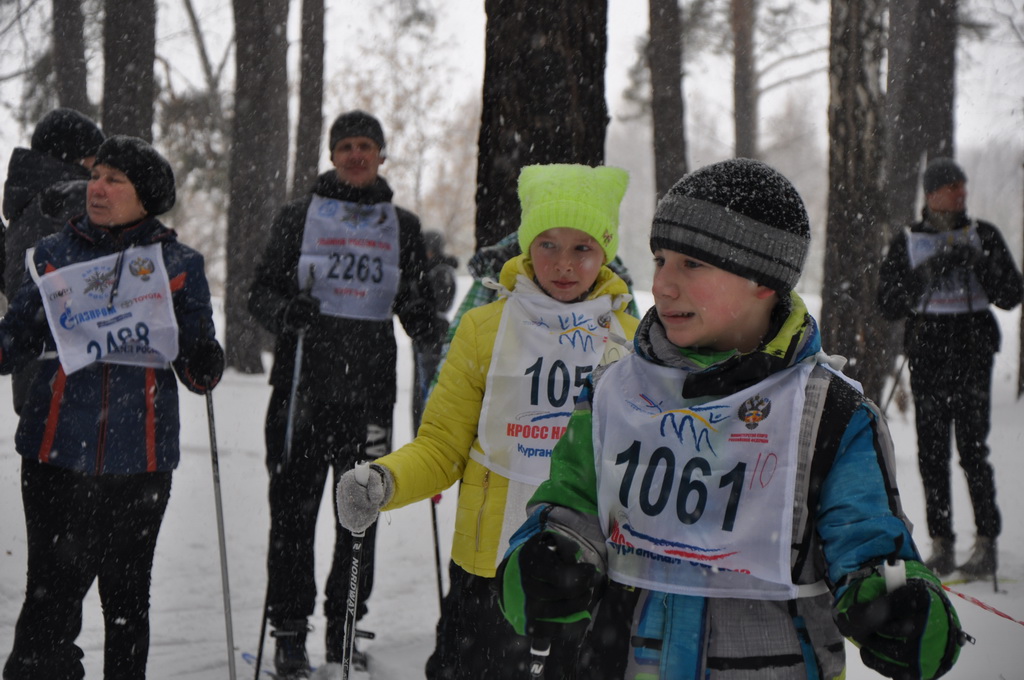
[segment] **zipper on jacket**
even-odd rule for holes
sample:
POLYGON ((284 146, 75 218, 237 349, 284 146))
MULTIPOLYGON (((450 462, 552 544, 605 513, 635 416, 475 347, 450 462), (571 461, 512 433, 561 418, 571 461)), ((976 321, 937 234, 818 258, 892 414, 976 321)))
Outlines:
POLYGON ((482 499, 481 506, 478 512, 475 542, 475 548, 478 553, 481 547, 481 536, 483 516, 485 511, 489 487, 489 483, 490 469, 485 469, 482 485, 483 494, 482 499))
POLYGON ((98 430, 96 460, 96 474, 101 475, 103 470, 109 415, 109 378, 110 364, 102 363, 102 376, 101 399, 100 415, 98 423, 98 430))

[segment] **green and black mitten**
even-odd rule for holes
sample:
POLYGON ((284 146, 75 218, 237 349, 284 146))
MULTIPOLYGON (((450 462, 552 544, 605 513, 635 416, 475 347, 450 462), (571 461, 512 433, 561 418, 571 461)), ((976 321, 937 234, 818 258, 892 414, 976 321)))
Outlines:
POLYGON ((867 667, 896 680, 932 680, 945 674, 955 663, 968 636, 962 632, 957 614, 943 590, 939 579, 919 561, 906 561, 906 584, 887 593, 885 578, 880 573, 873 573, 854 582, 840 599, 835 608, 834 616, 840 632, 859 646, 862 660, 867 667))
POLYGON ((510 554, 502 566, 499 598, 503 613, 519 635, 551 636, 562 626, 590 619, 589 610, 595 587, 601 581, 595 565, 580 561, 582 552, 575 540, 551 531, 542 531, 532 537, 510 554))

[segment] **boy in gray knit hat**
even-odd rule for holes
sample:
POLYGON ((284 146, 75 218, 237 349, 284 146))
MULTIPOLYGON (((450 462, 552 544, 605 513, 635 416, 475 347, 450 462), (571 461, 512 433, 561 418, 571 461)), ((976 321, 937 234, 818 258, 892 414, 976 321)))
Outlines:
POLYGON ((902 510, 893 472, 891 440, 879 410, 838 369, 843 360, 822 353, 818 327, 794 289, 806 258, 810 228, 802 199, 787 179, 758 160, 736 159, 710 165, 682 178, 658 204, 650 236, 656 269, 652 290, 655 302, 635 334, 635 353, 593 374, 593 387, 580 398, 565 433, 552 453, 550 477, 529 500, 530 518, 513 537, 501 571, 503 612, 519 633, 541 638, 563 635, 569 626, 587 627, 576 671, 587 678, 671 677, 796 679, 842 677, 845 672, 844 634, 859 644, 864 664, 889 677, 938 678, 954 665, 965 637, 937 578, 922 564, 902 510))

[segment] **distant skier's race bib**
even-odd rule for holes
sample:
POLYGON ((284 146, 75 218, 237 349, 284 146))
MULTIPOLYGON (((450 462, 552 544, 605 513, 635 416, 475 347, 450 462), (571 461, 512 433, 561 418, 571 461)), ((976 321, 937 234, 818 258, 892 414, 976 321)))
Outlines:
POLYGON ((599 514, 607 540, 610 576, 622 583, 667 592, 702 596, 784 600, 796 596, 799 588, 791 583, 790 563, 799 427, 812 360, 777 374, 746 390, 712 401, 688 400, 681 397, 679 369, 657 366, 632 355, 614 364, 604 375, 594 400, 593 436, 597 460, 599 514))
POLYGON ((321 314, 356 319, 386 321, 391 319, 393 302, 399 288, 400 274, 399 247, 399 225, 395 208, 391 203, 361 204, 336 200, 314 195, 307 212, 298 270, 299 287, 306 290, 312 275, 311 294, 321 302, 321 314))
POLYGON ((66 266, 37 278, 48 323, 57 346, 58 356, 65 373, 69 375, 94 362, 102 362, 163 368, 178 355, 178 327, 174 312, 169 281, 160 244, 128 248, 125 252, 66 266))
MULTIPOLYGON (((957 269, 933 283, 918 302, 915 312, 932 314, 959 314, 982 310, 988 308, 989 300, 974 272, 966 269, 957 269)), ((917 268, 949 247, 963 245, 976 249, 980 252, 982 247, 976 224, 972 224, 961 229, 939 233, 913 232, 907 231, 908 253, 911 268, 917 268)))

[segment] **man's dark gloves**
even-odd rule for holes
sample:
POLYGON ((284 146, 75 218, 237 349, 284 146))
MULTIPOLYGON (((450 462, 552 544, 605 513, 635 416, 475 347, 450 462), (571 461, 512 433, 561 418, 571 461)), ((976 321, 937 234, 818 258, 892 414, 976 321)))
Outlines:
POLYGON ((307 292, 301 292, 288 303, 283 316, 283 324, 286 329, 293 331, 307 330, 315 324, 320 315, 320 301, 307 292))
POLYGON ((211 390, 218 384, 222 376, 225 364, 224 352, 220 345, 215 339, 205 338, 195 343, 189 350, 185 372, 191 387, 199 391, 204 392, 211 390))
POLYGON ((532 537, 514 551, 502 566, 500 589, 500 603, 503 612, 518 634, 551 637, 564 625, 589 619, 594 590, 600 579, 597 569, 593 564, 581 561, 581 549, 574 539, 545 529, 532 537))
POLYGON ((875 573, 855 581, 840 599, 835 608, 834 617, 840 632, 860 647, 861 658, 866 666, 885 676, 899 680, 930 680, 941 677, 954 665, 968 636, 962 632, 957 614, 944 592, 938 579, 921 562, 907 561, 906 566, 906 584, 887 593, 884 576, 875 573))

